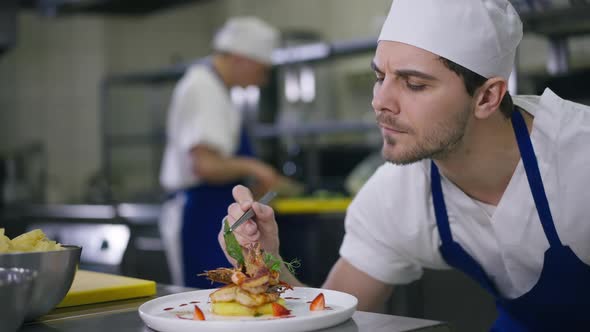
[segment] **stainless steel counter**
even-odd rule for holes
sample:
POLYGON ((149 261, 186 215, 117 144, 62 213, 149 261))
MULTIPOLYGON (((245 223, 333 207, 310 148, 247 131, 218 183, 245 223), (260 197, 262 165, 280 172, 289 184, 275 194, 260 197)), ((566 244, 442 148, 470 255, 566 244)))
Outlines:
MULTIPOLYGON (((35 322, 31 322, 24 325, 18 332, 76 332, 80 331, 89 332, 119 331, 148 332, 154 331, 145 325, 139 316, 137 309, 141 304, 152 298, 142 298, 133 300, 117 301, 99 304, 57 309, 35 322)), ((451 328, 446 324, 441 322, 357 311, 351 319, 341 324, 321 331, 368 332, 378 332, 417 331, 450 332, 451 328)), ((158 290, 158 296, 192 290, 187 288, 159 285, 158 290)))

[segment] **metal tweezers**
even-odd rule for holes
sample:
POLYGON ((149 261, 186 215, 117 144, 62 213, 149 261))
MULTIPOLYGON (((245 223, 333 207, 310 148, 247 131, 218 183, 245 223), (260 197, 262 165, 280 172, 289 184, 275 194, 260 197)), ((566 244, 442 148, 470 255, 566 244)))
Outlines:
MULTIPOLYGON (((254 216, 254 212, 252 207, 246 211, 229 229, 226 233, 226 234, 232 232, 238 227, 245 222, 250 219, 254 216)), ((263 197, 258 200, 258 202, 264 204, 268 204, 277 194, 278 193, 274 192, 271 191, 266 193, 263 197)))

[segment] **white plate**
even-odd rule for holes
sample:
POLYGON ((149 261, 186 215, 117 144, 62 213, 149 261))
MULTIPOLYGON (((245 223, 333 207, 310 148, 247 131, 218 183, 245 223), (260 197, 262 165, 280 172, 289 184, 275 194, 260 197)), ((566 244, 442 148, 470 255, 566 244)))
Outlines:
POLYGON ((337 291, 313 288, 297 287, 281 295, 286 301, 286 307, 291 311, 291 315, 285 318, 268 316, 252 317, 228 317, 216 315, 210 312, 208 298, 213 289, 201 290, 164 296, 147 302, 140 306, 138 310, 141 318, 149 328, 162 332, 232 331, 242 329, 246 331, 271 332, 311 331, 336 325, 349 319, 356 309, 358 300, 354 296, 337 291), (326 301, 327 310, 319 311, 309 311, 309 304, 319 293, 323 293, 326 301), (193 304, 198 305, 205 315, 205 321, 191 320, 194 310, 193 304))

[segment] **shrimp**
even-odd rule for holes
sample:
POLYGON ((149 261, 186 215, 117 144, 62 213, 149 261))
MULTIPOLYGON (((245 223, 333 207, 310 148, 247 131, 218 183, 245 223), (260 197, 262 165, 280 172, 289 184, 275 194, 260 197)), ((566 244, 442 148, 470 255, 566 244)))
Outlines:
POLYGON ((264 252, 260 247, 258 242, 243 249, 244 257, 244 265, 234 268, 220 268, 213 270, 206 271, 200 275, 207 277, 209 280, 226 284, 227 285, 211 293, 209 297, 212 303, 225 302, 236 302, 248 307, 256 307, 268 303, 277 301, 282 293, 288 289, 292 289, 291 286, 279 280, 279 272, 269 269, 265 262, 264 252))
POLYGON ((209 280, 213 282, 216 282, 226 284, 232 284, 232 276, 236 271, 235 269, 225 268, 217 268, 217 269, 205 271, 204 273, 198 274, 198 276, 204 276, 209 280))
POLYGON ((237 296, 236 292, 238 288, 236 285, 226 285, 211 293, 209 296, 212 302, 216 303, 219 302, 230 302, 235 301, 237 296))

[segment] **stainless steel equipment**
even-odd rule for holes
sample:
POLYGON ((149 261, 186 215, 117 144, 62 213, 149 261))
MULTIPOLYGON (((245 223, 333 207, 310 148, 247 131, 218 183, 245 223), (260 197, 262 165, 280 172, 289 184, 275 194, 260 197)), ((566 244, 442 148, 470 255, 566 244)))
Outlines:
POLYGON ((3 332, 16 332, 23 322, 28 309, 34 283, 35 282, 36 272, 32 270, 20 268, 0 268, 0 302, 0 327, 3 332))
MULTIPOLYGON (((25 318, 27 321, 35 319, 51 311, 65 296, 72 284, 77 266, 80 260, 80 256, 82 248, 75 246, 64 246, 64 250, 43 252, 32 252, 10 253, 0 254, 0 266, 5 268, 14 267, 29 269, 37 272, 37 277, 32 289, 31 300, 25 318)), ((4 302, 4 296, 1 302, 4 302)))
MULTIPOLYGON (((130 231, 128 225, 80 223, 73 223, 58 222, 54 223, 44 222, 32 223, 27 227, 27 231, 35 229, 42 229, 48 238, 53 239, 61 243, 67 243, 71 245, 83 246, 84 250, 81 254, 80 261, 84 269, 90 269, 108 273, 121 273, 119 269, 130 239, 130 231)), ((82 206, 85 211, 92 210, 87 206, 82 206)))

